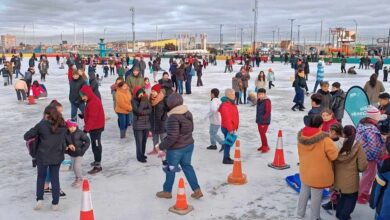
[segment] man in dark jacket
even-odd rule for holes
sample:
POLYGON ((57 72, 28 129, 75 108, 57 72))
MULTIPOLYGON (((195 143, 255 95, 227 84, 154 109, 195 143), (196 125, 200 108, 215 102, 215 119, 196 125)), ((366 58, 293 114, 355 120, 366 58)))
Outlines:
POLYGON ((164 71, 162 79, 161 78, 158 82, 162 89, 164 89, 165 93, 166 98, 167 97, 173 93, 173 83, 171 79, 169 79, 169 75, 166 71, 165 73, 164 71))
POLYGON ((140 73, 142 76, 143 77, 144 77, 146 66, 146 64, 144 60, 143 56, 141 56, 141 60, 139 61, 140 73))
POLYGON ((346 68, 347 59, 346 59, 344 55, 343 55, 340 61, 341 63, 341 73, 347 73, 346 68))
POLYGON ((381 70, 383 65, 381 58, 378 58, 375 64, 375 72, 378 76, 379 74, 379 70, 381 70))
POLYGON ((188 63, 188 61, 186 62, 185 73, 185 86, 186 94, 190 94, 192 93, 191 89, 192 85, 191 86, 192 79, 193 74, 192 76, 192 74, 194 70, 192 70, 192 64, 188 63))
POLYGON ((35 74, 35 70, 34 67, 29 67, 27 71, 25 73, 24 78, 26 82, 28 88, 27 95, 28 97, 29 95, 29 94, 31 87, 33 75, 35 74))
POLYGON ((203 196, 194 170, 191 164, 191 159, 194 147, 194 140, 192 134, 194 127, 192 114, 184 104, 183 106, 183 99, 181 95, 176 93, 174 93, 168 97, 167 104, 169 109, 167 123, 166 122, 167 137, 163 140, 161 144, 156 146, 157 150, 166 150, 167 168, 164 170, 166 174, 166 180, 163 186, 163 191, 157 193, 156 196, 160 198, 172 198, 172 187, 174 183, 175 175, 175 171, 181 170, 177 167, 180 165, 189 184, 194 192, 191 196, 193 198, 198 199, 203 196))
POLYGON ((69 99, 71 106, 71 119, 75 121, 77 121, 77 112, 78 108, 81 112, 80 116, 83 117, 83 116, 85 105, 84 101, 83 103, 79 94, 79 93, 85 82, 78 73, 79 72, 73 72, 73 78, 70 82, 69 99))
POLYGON ((341 123, 344 115, 344 111, 345 95, 344 91, 340 88, 341 86, 339 82, 334 82, 332 85, 332 89, 331 96, 332 94, 331 104, 331 108, 334 114, 335 119, 340 123, 341 123))
POLYGON ((144 89, 136 85, 133 90, 133 97, 132 101, 133 113, 133 128, 136 145, 136 150, 137 160, 142 163, 147 163, 145 154, 146 144, 148 136, 151 126, 150 120, 150 116, 152 109, 144 89))
POLYGON ((176 61, 173 61, 171 65, 170 63, 170 66, 169 71, 171 75, 171 79, 173 84, 173 87, 177 88, 176 89, 176 93, 178 90, 177 86, 176 73, 177 69, 177 65, 176 61))
POLYGON ((95 72, 91 72, 87 74, 89 74, 89 82, 90 86, 92 89, 95 95, 100 99, 101 99, 101 95, 99 91, 99 84, 96 78, 95 72))
POLYGON ((332 97, 329 91, 329 83, 326 81, 322 81, 320 84, 320 88, 317 92, 316 94, 320 95, 321 99, 321 110, 328 108, 331 109, 331 101, 332 97))
POLYGON ((16 54, 14 61, 14 66, 16 77, 14 78, 18 78, 18 77, 20 74, 23 78, 25 76, 20 72, 21 66, 21 60, 19 56, 17 55, 16 54))

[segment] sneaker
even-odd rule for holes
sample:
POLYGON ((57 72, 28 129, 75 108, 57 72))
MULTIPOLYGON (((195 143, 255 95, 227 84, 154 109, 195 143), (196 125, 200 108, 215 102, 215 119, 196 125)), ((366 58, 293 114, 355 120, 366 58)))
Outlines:
POLYGON ((80 119, 84 119, 84 115, 82 114, 78 114, 78 115, 80 119))
POLYGON ((66 199, 66 194, 61 190, 60 191, 60 198, 64 199, 65 197, 66 199))
POLYGON ((328 211, 329 210, 336 210, 336 204, 333 204, 330 200, 329 202, 322 205, 322 207, 323 209, 328 211))
POLYGON ((51 206, 52 211, 60 211, 58 203, 57 205, 52 204, 54 205, 51 206))
POLYGON ((50 187, 44 189, 44 193, 52 193, 52 191, 50 187))
POLYGON ((232 159, 228 158, 224 158, 223 160, 223 164, 233 164, 234 162, 232 159))
POLYGON ((203 195, 203 194, 201 190, 199 189, 198 189, 194 191, 195 192, 191 194, 191 197, 195 199, 199 199, 204 196, 203 195))
POLYGON ((95 166, 92 168, 93 169, 89 171, 88 174, 93 175, 98 173, 102 171, 102 167, 100 166, 95 166))
POLYGON ((156 195, 159 199, 160 198, 171 199, 172 198, 172 194, 170 192, 160 191, 161 192, 157 192, 156 195))
POLYGON ((210 145, 210 146, 206 148, 209 150, 217 150, 217 146, 215 145, 210 145))
POLYGON ((37 211, 42 209, 43 207, 43 200, 38 200, 35 205, 34 207, 34 211, 35 209, 37 211))

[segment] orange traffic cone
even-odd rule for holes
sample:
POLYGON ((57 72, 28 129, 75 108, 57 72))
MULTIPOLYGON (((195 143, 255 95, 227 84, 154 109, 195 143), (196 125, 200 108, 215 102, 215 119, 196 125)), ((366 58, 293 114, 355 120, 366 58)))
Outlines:
POLYGON ((31 88, 30 91, 28 99, 28 105, 32 105, 37 103, 36 102, 33 95, 31 88))
POLYGON ((242 173, 242 169, 240 155, 240 140, 236 140, 235 155, 233 167, 233 171, 228 177, 228 182, 229 184, 240 185, 247 183, 247 179, 245 174, 242 173))
POLYGON ((94 216, 92 204, 91 195, 89 188, 89 183, 87 179, 84 179, 83 182, 82 197, 82 201, 80 215, 80 220, 94 220, 94 216))
POLYGON ((181 177, 179 181, 179 186, 177 195, 176 204, 168 209, 170 210, 168 211, 181 215, 185 215, 192 211, 194 209, 193 206, 187 204, 186 195, 184 185, 184 179, 181 177))
POLYGON ((282 132, 280 129, 278 132, 277 146, 276 149, 273 163, 268 164, 268 166, 272 168, 281 170, 290 168, 290 165, 286 164, 284 158, 283 141, 282 136, 282 132))

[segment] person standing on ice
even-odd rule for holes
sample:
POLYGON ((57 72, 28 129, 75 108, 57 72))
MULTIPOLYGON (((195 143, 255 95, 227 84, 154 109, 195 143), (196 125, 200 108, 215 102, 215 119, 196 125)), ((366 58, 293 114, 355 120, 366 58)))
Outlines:
POLYGON ((346 66, 347 60, 344 55, 343 55, 340 61, 341 63, 341 73, 346 73, 346 66))
POLYGON ((195 199, 199 199, 204 196, 198 183, 197 177, 193 167, 191 164, 191 160, 194 148, 194 141, 192 133, 194 129, 193 117, 187 106, 183 105, 183 99, 181 95, 177 93, 174 93, 168 97, 167 102, 168 109, 170 109, 168 113, 167 112, 168 118, 166 124, 167 136, 156 148, 160 155, 162 150, 166 150, 166 161, 169 167, 174 167, 174 170, 165 170, 166 178, 163 187, 163 191, 157 192, 156 195, 159 198, 163 198, 168 199, 172 198, 172 188, 175 178, 175 172, 179 170, 178 165, 180 166, 184 173, 184 174, 194 193, 190 196, 195 199))
POLYGON ((267 131, 271 121, 271 103, 270 99, 266 96, 266 91, 264 88, 260 88, 257 92, 257 99, 256 118, 256 122, 258 126, 258 130, 261 138, 262 145, 257 150, 261 152, 262 153, 266 153, 269 151, 269 147, 266 134, 267 131))
POLYGON ((129 124, 130 122, 131 124, 129 115, 132 110, 131 100, 132 100, 131 94, 127 85, 127 84, 122 81, 121 81, 117 84, 116 85, 117 87, 115 91, 115 112, 117 113, 118 117, 118 125, 120 129, 120 138, 122 139, 126 137, 126 132, 129 124))
POLYGON ((372 106, 368 106, 366 112, 366 117, 361 120, 358 125, 357 128, 356 140, 363 144, 362 145, 367 157, 368 163, 368 169, 364 172, 360 181, 359 189, 358 204, 366 204, 369 199, 370 190, 374 179, 377 172, 377 166, 380 162, 385 150, 385 141, 377 127, 378 122, 381 117, 381 113, 376 107, 372 106))
POLYGON ((153 138, 153 146, 155 146, 166 137, 165 125, 167 117, 167 113, 166 100, 161 88, 160 84, 155 84, 151 89, 150 101, 151 109, 150 121, 151 125, 151 130, 153 138))
POLYGON ((248 83, 250 79, 249 70, 248 72, 244 65, 242 68, 241 66, 240 73, 239 71, 236 75, 236 78, 240 78, 241 79, 242 87, 241 92, 242 90, 244 100, 244 104, 248 103, 247 102, 247 93, 248 83))
POLYGON ((138 66, 134 66, 132 72, 128 78, 127 76, 126 83, 128 84, 130 92, 132 92, 133 91, 135 87, 139 87, 143 88, 145 87, 144 76, 143 78, 140 74, 140 68, 138 66))
POLYGON ((69 99, 71 106, 71 118, 73 121, 77 121, 77 112, 79 108, 81 117, 84 113, 85 104, 81 99, 79 93, 82 87, 86 84, 84 80, 79 74, 77 71, 73 71, 72 79, 69 84, 70 85, 69 94, 69 99))
POLYGON ((187 59, 185 67, 185 87, 186 93, 187 95, 192 94, 191 87, 192 87, 191 83, 192 81, 193 73, 195 73, 195 69, 194 71, 193 66, 187 59))
POLYGON ((259 89, 263 88, 264 90, 267 86, 267 83, 266 76, 264 72, 265 71, 260 71, 260 72, 257 77, 255 81, 255 91, 256 93, 259 89))
POLYGON ((272 83, 275 81, 275 76, 272 68, 270 68, 268 69, 267 78, 269 88, 270 90, 273 86, 274 87, 276 86, 272 83))
POLYGON ((92 91, 91 87, 84 85, 80 91, 80 96, 82 100, 86 102, 84 114, 84 132, 89 133, 92 145, 92 149, 94 156, 94 162, 91 163, 92 169, 88 173, 92 175, 101 172, 102 170, 101 162, 102 152, 101 136, 105 126, 105 116, 103 106, 101 101, 92 91))
POLYGON ((36 210, 41 210, 43 207, 43 202, 45 178, 46 178, 48 168, 51 177, 52 193, 52 209, 56 212, 59 208, 60 189, 59 172, 61 163, 64 159, 65 148, 66 144, 65 140, 66 130, 65 122, 62 116, 55 107, 49 106, 45 108, 44 114, 44 118, 24 135, 24 140, 29 140, 33 138, 37 138, 37 150, 36 154, 37 174, 36 204, 34 208, 36 210))
POLYGON ((316 115, 310 119, 309 125, 304 127, 298 134, 298 152, 300 165, 299 167, 301 183, 301 188, 299 196, 297 211, 297 217, 303 219, 305 216, 307 203, 310 197, 311 199, 311 215, 310 219, 320 219, 320 212, 323 189, 331 187, 334 182, 334 175, 332 166, 332 162, 338 157, 338 151, 332 139, 325 133, 321 131, 323 120, 320 115, 316 115))
POLYGON ((161 88, 163 91, 165 96, 167 97, 173 93, 174 86, 173 85, 173 80, 169 79, 169 74, 166 72, 164 72, 162 77, 158 82, 161 87, 161 88))
POLYGON ((382 82, 379 80, 378 79, 378 75, 374 73, 370 76, 370 80, 366 82, 365 86, 364 87, 364 91, 365 91, 367 95, 371 105, 376 106, 378 106, 379 98, 379 94, 385 91, 385 89, 382 82))
POLYGON ((35 66, 35 61, 37 61, 37 59, 35 55, 35 54, 34 52, 29 60, 29 67, 30 67, 34 68, 35 66))
POLYGON ((313 92, 314 94, 317 90, 318 85, 324 80, 324 64, 323 60, 319 60, 317 66, 317 70, 316 81, 314 87, 313 92))
MULTIPOLYGON (((221 130, 224 135, 225 139, 228 135, 229 132, 232 136, 233 135, 237 132, 239 125, 239 113, 237 107, 234 102, 235 102, 235 91, 232 89, 226 89, 225 92, 225 97, 221 98, 222 103, 219 109, 219 111, 221 115, 221 130)), ((225 143, 224 144, 222 148, 224 150, 223 163, 224 164, 233 164, 233 160, 230 157, 230 149, 232 146, 225 143)))
POLYGON ((295 112, 297 107, 300 111, 304 111, 305 107, 304 108, 304 103, 305 91, 307 94, 308 89, 305 78, 304 72, 301 68, 296 75, 293 84, 293 86, 295 90, 295 94, 293 102, 296 104, 292 107, 293 112, 294 110, 295 112))
POLYGON ((209 131, 210 137, 210 141, 211 145, 206 149, 211 150, 217 150, 217 146, 216 144, 217 142, 221 145, 221 149, 222 151, 223 142, 222 138, 219 137, 218 132, 220 128, 221 124, 220 114, 218 111, 221 104, 221 102, 219 98, 219 91, 217 88, 213 88, 210 93, 211 102, 210 105, 210 109, 206 117, 208 117, 210 121, 209 131))
POLYGON ((341 84, 338 82, 334 82, 332 85, 332 89, 331 93, 332 97, 331 102, 331 109, 334 113, 334 116, 339 123, 341 123, 344 115, 344 111, 345 95, 344 91, 341 88, 341 84))

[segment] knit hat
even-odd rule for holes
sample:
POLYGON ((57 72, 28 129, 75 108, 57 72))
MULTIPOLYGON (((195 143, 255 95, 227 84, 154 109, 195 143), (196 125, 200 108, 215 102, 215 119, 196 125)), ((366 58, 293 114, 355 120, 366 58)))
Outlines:
POLYGON ((134 86, 133 93, 133 97, 139 98, 138 97, 139 95, 143 93, 144 93, 144 91, 141 87, 137 86, 135 88, 134 86))
POLYGON ((77 127, 77 122, 74 121, 70 119, 69 118, 66 122, 66 124, 67 128, 72 127, 77 127))
POLYGON ((231 100, 235 100, 235 91, 232 89, 226 89, 225 92, 225 96, 231 100))
POLYGON ((161 88, 160 84, 156 84, 150 89, 153 91, 157 91, 155 92, 160 93, 161 89, 161 88))
POLYGON ((367 108, 366 113, 366 117, 372 119, 376 121, 379 121, 381 116, 381 114, 379 110, 375 107, 371 105, 370 104, 367 108))

